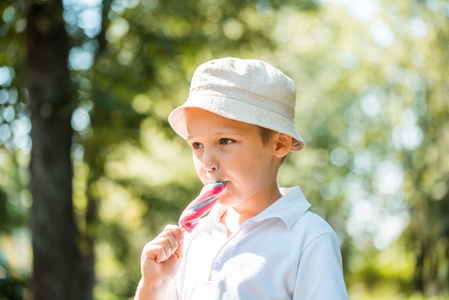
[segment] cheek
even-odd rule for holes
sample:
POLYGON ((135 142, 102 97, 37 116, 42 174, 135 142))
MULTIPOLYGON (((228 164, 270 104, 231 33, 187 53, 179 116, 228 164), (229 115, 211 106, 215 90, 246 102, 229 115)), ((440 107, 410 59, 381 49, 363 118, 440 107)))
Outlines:
POLYGON ((254 166, 256 165, 257 166, 261 162, 258 156, 253 153, 248 154, 246 153, 242 153, 238 155, 237 154, 237 159, 232 163, 236 166, 235 167, 245 171, 250 172, 254 170, 254 166))
POLYGON ((267 171, 263 166, 268 165, 267 159, 258 153, 252 153, 249 155, 240 155, 238 162, 237 160, 234 167, 241 171, 239 172, 248 178, 248 179, 263 176, 267 171))
POLYGON ((205 171, 200 160, 194 154, 193 156, 193 160, 196 171, 200 179, 202 179, 205 175, 205 171))

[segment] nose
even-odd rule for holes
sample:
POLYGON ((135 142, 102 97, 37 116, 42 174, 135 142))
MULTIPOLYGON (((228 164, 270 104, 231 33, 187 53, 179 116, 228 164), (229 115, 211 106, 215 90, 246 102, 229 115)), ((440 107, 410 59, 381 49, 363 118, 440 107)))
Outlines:
POLYGON ((205 170, 209 173, 213 173, 218 170, 217 169, 215 166, 207 166, 203 164, 203 166, 204 170, 205 170))
POLYGON ((213 173, 217 171, 218 169, 218 165, 214 155, 212 151, 205 151, 203 152, 203 156, 202 165, 204 170, 209 173, 213 173))

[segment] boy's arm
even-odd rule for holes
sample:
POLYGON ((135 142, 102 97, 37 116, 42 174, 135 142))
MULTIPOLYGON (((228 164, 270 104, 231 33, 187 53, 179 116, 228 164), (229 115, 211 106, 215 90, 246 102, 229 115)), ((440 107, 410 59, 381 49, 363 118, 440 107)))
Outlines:
POLYGON ((141 269, 142 277, 136 290, 135 300, 164 299, 167 288, 171 280, 176 274, 179 268, 182 258, 182 249, 184 232, 179 227, 172 225, 168 225, 163 232, 145 246, 142 252, 141 263, 141 269))
POLYGON ((165 295, 167 290, 167 285, 146 285, 143 280, 144 279, 141 279, 137 288, 136 294, 134 299, 136 300, 140 300, 161 299, 165 299, 165 295))
POLYGON ((348 298, 342 270, 342 262, 339 244, 336 236, 334 232, 328 232, 322 234, 313 240, 302 253, 298 271, 293 299, 310 300, 347 300, 348 298))

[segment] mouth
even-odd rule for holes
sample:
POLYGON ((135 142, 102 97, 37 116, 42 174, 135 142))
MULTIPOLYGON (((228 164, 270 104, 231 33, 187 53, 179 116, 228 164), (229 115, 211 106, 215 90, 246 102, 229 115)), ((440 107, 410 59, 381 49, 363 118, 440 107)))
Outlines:
POLYGON ((226 184, 230 181, 226 180, 214 180, 210 183, 213 184, 226 184))
POLYGON ((218 186, 222 185, 224 188, 225 189, 227 188, 229 181, 227 180, 214 180, 212 181, 208 184, 208 185, 212 187, 218 186))

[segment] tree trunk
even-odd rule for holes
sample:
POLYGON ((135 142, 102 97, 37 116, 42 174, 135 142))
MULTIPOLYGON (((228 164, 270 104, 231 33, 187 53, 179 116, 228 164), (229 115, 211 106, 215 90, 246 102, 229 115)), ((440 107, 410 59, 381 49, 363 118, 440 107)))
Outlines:
POLYGON ((420 246, 419 253, 418 252, 415 258, 415 267, 414 282, 414 286, 415 290, 421 292, 419 293, 424 293, 424 264, 426 253, 425 248, 421 242, 420 246))
POLYGON ((43 1, 26 0, 26 9, 27 27, 26 32, 27 54, 27 86, 30 98, 30 107, 32 127, 31 136, 33 143, 30 166, 30 188, 33 198, 31 214, 31 225, 33 252, 33 275, 32 290, 35 300, 62 299, 71 300, 90 299, 92 282, 87 283, 81 279, 84 262, 79 248, 79 234, 73 214, 72 195, 72 179, 73 175, 70 152, 72 141, 71 117, 76 93, 72 83, 67 65, 68 55, 70 47, 62 16, 63 11, 62 2, 57 0, 43 1))

